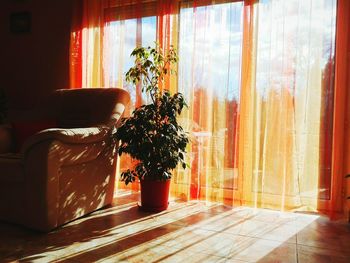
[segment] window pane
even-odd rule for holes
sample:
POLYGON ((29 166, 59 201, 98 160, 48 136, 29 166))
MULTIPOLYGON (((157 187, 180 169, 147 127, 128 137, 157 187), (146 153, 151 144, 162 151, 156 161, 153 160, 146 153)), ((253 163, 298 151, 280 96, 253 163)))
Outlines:
MULTIPOLYGON (((191 160, 191 196, 203 196, 204 192, 200 192, 201 187, 207 187, 211 193, 205 193, 209 195, 215 195, 215 191, 220 191, 225 188, 231 190, 237 187, 238 165, 238 139, 239 105, 241 78, 242 26, 243 2, 236 2, 193 7, 189 4, 183 4, 180 11, 179 20, 180 27, 179 34, 179 72, 178 77, 179 91, 184 93, 190 105, 190 110, 186 117, 187 124, 192 131, 191 160)), ((177 178, 177 183, 186 183, 188 176, 180 174, 177 178)))
POLYGON ((125 81, 125 74, 129 68, 134 65, 134 60, 130 56, 132 50, 136 47, 138 42, 142 46, 153 46, 156 39, 156 17, 145 17, 138 19, 133 19, 114 21, 109 23, 108 27, 105 28, 104 40, 105 46, 104 64, 105 74, 105 78, 107 78, 108 83, 112 83, 112 86, 123 87, 129 91, 131 95, 131 99, 134 105, 136 100, 136 89, 125 81))
POLYGON ((321 198, 330 199, 331 177, 332 139, 333 113, 334 65, 336 6, 336 0, 291 0, 287 1, 277 0, 267 0, 259 3, 258 36, 256 82, 256 90, 259 109, 255 108, 261 115, 259 123, 256 118, 256 139, 265 142, 259 146, 260 155, 256 155, 254 176, 258 176, 258 185, 252 187, 273 194, 280 194, 278 186, 285 183, 285 194, 293 196, 298 195, 307 198, 321 198), (272 122, 276 124, 272 127, 268 124, 272 122))

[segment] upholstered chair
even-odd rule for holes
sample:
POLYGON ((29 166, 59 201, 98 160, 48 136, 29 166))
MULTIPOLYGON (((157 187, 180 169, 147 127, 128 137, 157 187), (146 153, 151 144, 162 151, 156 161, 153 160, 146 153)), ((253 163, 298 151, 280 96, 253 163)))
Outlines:
MULTIPOLYGON (((47 100, 47 105, 38 112, 37 117, 15 122, 2 128, 3 132, 8 132, 8 136, 2 134, 2 138, 12 138, 11 149, 4 150, 0 155, 0 220, 18 224, 41 231, 49 231, 86 214, 108 205, 112 202, 115 182, 116 162, 116 146, 111 136, 129 100, 129 95, 125 90, 114 88, 96 88, 92 89, 57 90, 47 100), (23 138, 23 133, 28 133, 28 129, 34 134, 26 134, 27 138, 23 138), (39 131, 35 131, 35 126, 39 127, 39 131)), ((10 144, 2 141, 2 146, 10 144)))

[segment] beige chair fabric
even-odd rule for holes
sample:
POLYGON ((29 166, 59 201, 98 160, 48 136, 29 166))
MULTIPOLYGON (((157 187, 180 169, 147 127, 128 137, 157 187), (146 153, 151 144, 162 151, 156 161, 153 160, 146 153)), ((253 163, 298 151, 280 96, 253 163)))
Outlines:
POLYGON ((49 231, 63 224, 110 204, 113 198, 116 162, 116 147, 111 139, 111 134, 122 114, 125 106, 129 100, 129 94, 121 89, 99 89, 62 90, 55 91, 49 101, 46 113, 56 119, 59 128, 54 128, 41 131, 27 139, 19 153, 0 153, 0 220, 23 225, 30 228, 42 231, 49 231))

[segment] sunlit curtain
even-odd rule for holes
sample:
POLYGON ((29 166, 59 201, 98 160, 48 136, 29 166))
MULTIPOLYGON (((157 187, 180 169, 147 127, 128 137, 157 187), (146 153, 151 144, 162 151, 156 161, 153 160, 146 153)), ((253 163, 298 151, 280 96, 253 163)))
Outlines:
MULTIPOLYGON (((102 1, 84 0, 76 6, 83 12, 75 17, 82 23, 74 22, 71 45, 71 87, 123 87, 131 93, 132 103, 128 111, 148 101, 138 86, 136 90, 125 82, 124 75, 133 62, 129 55, 134 47, 152 45, 156 40, 164 49, 174 44, 179 54, 178 75, 168 79, 165 88, 184 93, 189 106, 180 118, 183 125, 190 133, 191 141, 187 157, 190 168, 185 170, 178 169, 172 181, 171 192, 173 196, 184 200, 197 199, 222 202, 233 205, 249 205, 283 210, 290 209, 309 210, 324 209, 331 198, 332 184, 332 158, 334 91, 334 69, 336 14, 336 0, 313 0, 179 1, 175 0, 153 1, 138 0, 120 1, 116 0, 102 1)), ((132 160, 122 158, 119 169, 132 165, 132 160)))
POLYGON ((336 1, 331 0, 319 1, 283 1, 275 0, 273 1, 262 1, 250 10, 251 31, 247 32, 245 44, 250 47, 245 55, 246 63, 243 70, 242 78, 247 78, 247 82, 242 81, 241 108, 241 154, 240 167, 242 176, 244 200, 263 207, 296 208, 307 210, 316 208, 320 200, 330 200, 331 186, 333 104, 336 1))
POLYGON ((186 98, 190 103, 188 111, 183 114, 183 122, 188 130, 192 130, 188 158, 191 168, 184 171, 179 169, 174 179, 173 190, 176 195, 186 199, 196 198, 219 201, 226 201, 230 202, 240 200, 240 196, 235 195, 238 187, 239 135, 239 114, 241 86, 241 62, 243 27, 243 10, 244 6, 242 2, 224 2, 213 4, 209 2, 196 1, 181 4, 179 15, 180 26, 179 31, 179 54, 180 58, 178 80, 178 89, 185 94, 186 98))

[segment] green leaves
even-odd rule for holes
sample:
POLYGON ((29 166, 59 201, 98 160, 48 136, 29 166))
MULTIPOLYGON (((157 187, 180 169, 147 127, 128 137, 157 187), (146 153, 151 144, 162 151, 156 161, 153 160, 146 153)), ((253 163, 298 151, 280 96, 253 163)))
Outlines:
MULTIPOLYGON (((177 122, 178 109, 182 109, 183 105, 182 100, 176 99, 182 97, 177 94, 171 96, 167 91, 160 99, 160 105, 151 104, 141 106, 134 111, 131 117, 122 119, 121 125, 115 134, 115 138, 121 142, 118 152, 119 155, 128 154, 133 158, 140 161, 142 165, 142 170, 137 170, 137 174, 140 179, 147 176, 157 179, 170 178, 172 173, 169 171, 175 168, 180 161, 183 167, 186 168, 185 157, 187 144, 189 141, 187 133, 184 132, 182 127, 177 122)), ((131 182, 132 173, 128 173, 124 182, 131 182)))
POLYGON ((178 60, 176 50, 171 46, 169 50, 165 52, 156 44, 156 48, 146 47, 140 47, 136 48, 132 51, 131 56, 135 58, 134 61, 135 65, 128 70, 126 74, 126 81, 134 85, 138 84, 142 79, 142 91, 150 92, 153 101, 157 100, 159 93, 159 85, 163 83, 165 76, 169 74, 173 74, 177 71, 173 68, 178 60))
POLYGON ((122 119, 121 125, 113 136, 116 140, 120 140, 119 155, 128 154, 134 159, 139 161, 134 170, 128 170, 122 173, 121 178, 127 184, 135 181, 136 176, 140 179, 149 178, 156 180, 165 180, 171 178, 171 171, 180 163, 184 169, 188 166, 185 161, 186 147, 189 141, 188 135, 178 123, 177 118, 182 112, 183 108, 187 106, 183 95, 179 93, 171 95, 169 91, 160 91, 159 85, 163 83, 165 76, 176 72, 174 67, 178 60, 176 52, 172 47, 165 53, 157 44, 155 48, 147 47, 148 48, 140 47, 134 49, 131 54, 135 59, 135 65, 129 69, 126 75, 126 80, 136 86, 142 80, 142 90, 148 92, 152 99, 152 104, 144 105, 134 110, 131 117, 122 119))
POLYGON ((134 182, 136 180, 137 174, 136 175, 135 171, 131 171, 129 168, 127 171, 121 173, 121 177, 122 181, 124 181, 127 186, 130 183, 134 182))

